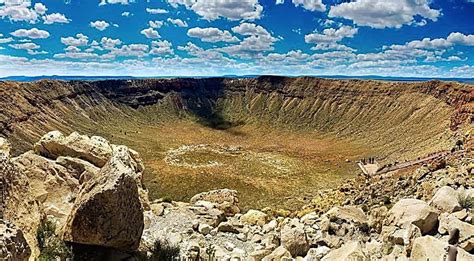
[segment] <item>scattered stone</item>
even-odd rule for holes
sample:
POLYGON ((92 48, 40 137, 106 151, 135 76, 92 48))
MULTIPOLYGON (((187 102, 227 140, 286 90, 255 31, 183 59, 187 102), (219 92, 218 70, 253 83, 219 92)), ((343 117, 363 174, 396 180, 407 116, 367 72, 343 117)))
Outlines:
POLYGON ((345 244, 341 247, 337 249, 331 251, 321 259, 324 261, 326 260, 329 261, 335 260, 342 261, 351 261, 355 260, 359 261, 359 260, 363 261, 368 259, 363 250, 362 246, 360 242, 350 242, 345 244))
MULTIPOLYGON (((448 243, 431 236, 423 236, 415 239, 413 247, 411 254, 411 260, 445 260, 448 254, 447 249, 449 245, 448 243)), ((458 247, 457 260, 474 260, 474 255, 472 255, 458 247)))
POLYGON ((217 205, 217 207, 223 211, 228 215, 234 215, 241 212, 238 206, 239 200, 238 201, 237 191, 228 189, 218 189, 220 190, 215 190, 207 192, 200 193, 192 197, 190 201, 193 204, 201 200, 208 201, 217 205))
POLYGON ((319 246, 321 247, 313 248, 309 249, 307 254, 304 259, 306 261, 318 261, 320 260, 332 250, 328 247, 324 246, 319 246))
POLYGON ((283 246, 279 246, 269 255, 263 258, 262 260, 265 261, 275 261, 284 260, 284 258, 291 258, 291 253, 283 246))
POLYGON ((262 226, 266 223, 268 218, 267 214, 257 210, 250 210, 239 218, 244 223, 246 223, 252 225, 257 225, 262 226))
POLYGON ((304 229, 304 225, 295 220, 291 220, 289 223, 284 225, 281 231, 281 245, 287 249, 291 254, 293 256, 302 256, 306 255, 306 254, 309 249, 309 245, 306 234, 304 229))
POLYGON ((200 224, 198 228, 199 233, 204 234, 202 235, 206 235, 210 233, 212 229, 212 227, 206 224, 200 224))
POLYGON ((438 190, 434 196, 431 200, 429 204, 434 207, 443 212, 446 212, 451 213, 462 209, 458 201, 458 192, 454 189, 450 187, 446 186, 444 186, 438 190))
POLYGON ((474 225, 461 221, 452 214, 442 213, 439 218, 439 225, 438 232, 443 235, 447 234, 454 229, 459 229, 459 246, 470 253, 474 248, 474 225))
POLYGON ((9 141, 1 137, 0 138, 0 152, 6 155, 6 156, 10 156, 11 146, 9 142, 7 142, 9 141))
POLYGON ((396 225, 401 226, 406 223, 411 223, 419 227, 423 235, 427 234, 435 229, 438 221, 438 214, 436 210, 431 207, 423 201, 415 199, 403 199, 398 202, 391 208, 385 221, 386 225, 396 225))

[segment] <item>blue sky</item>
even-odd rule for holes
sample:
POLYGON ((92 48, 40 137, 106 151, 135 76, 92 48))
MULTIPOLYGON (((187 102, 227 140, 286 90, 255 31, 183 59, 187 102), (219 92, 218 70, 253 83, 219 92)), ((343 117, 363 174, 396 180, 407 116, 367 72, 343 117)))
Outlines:
POLYGON ((119 75, 142 76, 210 76, 232 74, 329 75, 369 75, 437 77, 474 77, 474 0, 355 0, 351 1, 331 0, 104 0, 0 0, 0 76, 25 75, 119 75))

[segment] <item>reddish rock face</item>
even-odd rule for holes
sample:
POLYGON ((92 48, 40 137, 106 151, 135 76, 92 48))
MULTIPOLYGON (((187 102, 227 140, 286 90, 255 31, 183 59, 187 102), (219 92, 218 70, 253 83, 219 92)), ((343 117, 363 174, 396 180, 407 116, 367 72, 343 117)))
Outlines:
MULTIPOLYGON (((75 131, 86 133, 102 120, 107 120, 110 116, 125 115, 129 117, 139 109, 164 103, 167 109, 193 114, 212 123, 225 121, 214 114, 223 106, 227 109, 248 113, 245 117, 253 116, 258 117, 263 116, 283 122, 284 124, 309 125, 319 130, 337 133, 350 128, 355 128, 355 132, 367 132, 357 126, 348 126, 352 119, 362 117, 356 111, 364 108, 379 110, 385 106, 386 112, 363 112, 368 118, 364 120, 368 127, 373 126, 375 120, 397 117, 392 122, 403 116, 393 114, 399 106, 398 111, 406 109, 407 116, 425 106, 426 99, 430 98, 451 110, 450 115, 445 117, 451 130, 456 130, 464 123, 473 123, 474 85, 437 81, 408 83, 356 80, 335 80, 306 77, 291 78, 285 77, 264 76, 256 78, 158 79, 89 81, 67 81, 45 80, 24 83, 4 81, 0 83, 0 134, 7 137, 14 145, 14 155, 29 149, 31 144, 48 131, 55 129, 68 133, 75 131), (382 103, 375 108, 377 101, 382 103), (407 102, 407 97, 413 98, 407 102)), ((428 121, 424 124, 429 131, 434 126, 445 123, 428 121)), ((389 128, 394 127, 389 124, 384 124, 389 128)))

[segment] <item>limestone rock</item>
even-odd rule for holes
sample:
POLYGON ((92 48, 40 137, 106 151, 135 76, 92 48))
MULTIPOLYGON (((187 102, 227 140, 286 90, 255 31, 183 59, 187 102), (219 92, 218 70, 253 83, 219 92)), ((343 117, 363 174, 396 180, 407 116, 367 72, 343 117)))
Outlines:
POLYGON ((60 156, 66 156, 83 159, 93 164, 98 167, 103 167, 112 155, 112 147, 105 138, 94 136, 89 138, 88 136, 82 135, 75 132, 66 137, 60 131, 52 131, 42 137, 34 146, 35 152, 48 158, 55 159, 60 156))
POLYGON ((98 174, 100 169, 94 165, 84 160, 76 158, 66 157, 61 156, 56 159, 56 163, 66 168, 79 182, 81 184, 91 179, 98 174))
POLYGON ((4 153, 6 156, 10 156, 11 147, 9 142, 7 142, 9 141, 1 137, 0 138, 0 152, 4 153))
POLYGON ((222 210, 228 215, 234 215, 241 212, 238 206, 239 200, 237 195, 237 191, 228 189, 220 189, 218 190, 214 190, 200 193, 194 196, 190 199, 190 203, 194 204, 194 203, 201 200, 208 201, 217 205, 218 208, 222 210))
POLYGON ((401 226, 406 223, 411 223, 419 227, 423 235, 435 229, 437 224, 438 214, 436 210, 423 201, 415 199, 402 199, 393 206, 390 210, 387 218, 384 222, 388 225, 396 225, 401 226))
POLYGON ((345 244, 341 247, 330 252, 322 258, 323 261, 327 260, 328 261, 336 260, 341 261, 362 261, 369 260, 363 251, 363 250, 362 246, 360 242, 357 242, 353 241, 355 242, 350 242, 345 244))
POLYGON ((320 260, 332 250, 328 247, 325 246, 321 246, 317 248, 310 248, 308 252, 304 259, 306 261, 316 261, 320 260))
POLYGON ((450 187, 446 186, 440 188, 433 197, 430 202, 430 206, 432 206, 438 209, 442 212, 446 212, 451 213, 462 209, 458 201, 458 194, 456 190, 450 187))
POLYGON ((287 249, 291 254, 293 256, 302 256, 306 255, 306 254, 309 249, 309 245, 308 241, 307 236, 304 229, 304 225, 292 219, 289 223, 284 225, 281 231, 281 245, 287 249))
MULTIPOLYGON (((446 247, 448 247, 448 243, 431 236, 418 237, 420 238, 415 239, 413 247, 411 254, 411 260, 445 260, 441 258, 447 255, 446 247)), ((457 260, 474 260, 474 255, 472 255, 460 248, 458 248, 457 260)))
POLYGON ((329 210, 325 215, 329 217, 330 220, 337 219, 360 224, 365 223, 369 222, 368 221, 367 217, 363 211, 359 208, 351 206, 345 206, 343 207, 335 207, 329 210))
POLYGON ((139 181, 141 176, 137 171, 137 166, 129 152, 128 148, 123 146, 119 146, 114 149, 113 155, 110 160, 101 170, 97 176, 85 184, 75 202, 72 210, 68 217, 66 225, 63 232, 63 238, 67 241, 78 243, 111 247, 123 250, 134 250, 138 248, 144 225, 143 209, 140 201, 139 192, 139 181))
POLYGON ((474 250, 474 225, 461 221, 452 214, 442 213, 439 218, 439 225, 438 232, 441 234, 449 234, 450 231, 456 228, 459 229, 459 246, 465 250, 469 252, 474 250))
POLYGON ((19 228, 12 224, 4 220, 0 219, 0 259, 7 261, 19 261, 28 260, 31 254, 31 250, 24 237, 22 232, 19 228))
POLYGON ((268 218, 267 214, 257 210, 250 210, 239 218, 244 223, 246 223, 252 225, 257 225, 262 226, 267 222, 268 218))
POLYGON ((249 254, 250 258, 248 259, 251 261, 261 261, 262 259, 272 253, 270 252, 272 251, 265 249, 261 249, 263 250, 257 250, 249 254))
POLYGON ((283 246, 279 246, 269 255, 263 258, 262 260, 265 261, 277 261, 284 260, 284 258, 291 258, 291 253, 283 246))

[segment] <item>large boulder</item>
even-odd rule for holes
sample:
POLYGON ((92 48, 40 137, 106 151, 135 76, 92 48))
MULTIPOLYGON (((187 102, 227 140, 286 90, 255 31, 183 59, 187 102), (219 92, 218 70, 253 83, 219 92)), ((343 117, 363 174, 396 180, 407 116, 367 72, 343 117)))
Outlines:
MULTIPOLYGON (((413 247, 411 254, 411 260, 447 260, 448 253, 447 252, 448 243, 431 236, 418 237, 420 238, 415 239, 413 247)), ((472 255, 460 248, 457 248, 457 260, 474 260, 474 255, 472 255)))
POLYGON ((11 261, 19 261, 28 260, 31 254, 31 250, 24 237, 22 232, 19 228, 12 224, 4 220, 0 219, 0 260, 11 261))
POLYGON ((260 211, 256 210, 249 210, 248 212, 241 216, 240 220, 244 223, 246 223, 252 225, 256 225, 263 226, 268 220, 268 215, 260 211))
POLYGON ((324 261, 326 260, 329 261, 335 260, 342 261, 363 261, 368 260, 368 258, 365 253, 364 254, 363 248, 360 242, 353 241, 345 244, 341 247, 337 249, 331 251, 321 259, 324 261))
POLYGON ((351 206, 347 206, 339 207, 339 206, 331 209, 325 214, 330 220, 334 220, 337 219, 342 221, 351 222, 359 224, 367 223, 368 219, 362 209, 355 207, 351 206))
POLYGON ((86 183, 81 190, 68 217, 66 224, 63 230, 63 239, 70 242, 111 247, 126 251, 135 250, 138 248, 144 225, 144 221, 143 210, 139 192, 141 176, 138 165, 130 154, 128 148, 124 146, 116 146, 113 151, 112 157, 100 171, 96 177, 86 183))
POLYGON ((293 256, 305 256, 310 247, 306 233, 304 229, 304 225, 296 219, 290 221, 286 224, 284 224, 281 230, 281 245, 287 249, 291 254, 293 256))
POLYGON ((438 221, 438 212, 433 208, 423 201, 415 199, 403 199, 398 202, 391 208, 385 221, 386 225, 394 225, 401 226, 407 223, 411 223, 419 227, 423 235, 432 231, 436 228, 438 221))
POLYGON ((96 136, 90 137, 73 132, 67 137, 58 131, 52 131, 42 137, 34 146, 34 151, 39 154, 48 158, 55 159, 60 156, 66 156, 83 159, 93 164, 98 167, 103 167, 112 155, 112 147, 106 139, 96 136))
POLYGON ((474 225, 461 221, 452 214, 442 213, 439 218, 439 225, 438 232, 443 235, 448 234, 454 229, 459 229, 459 246, 470 253, 474 248, 474 225))
POLYGON ((286 258, 290 260, 291 260, 291 254, 285 247, 281 246, 279 246, 269 255, 263 258, 262 261, 280 261, 285 259, 286 258))
POLYGON ((197 194, 190 199, 190 203, 194 204, 198 201, 208 201, 217 205, 217 207, 223 211, 228 215, 234 215, 241 212, 238 206, 239 202, 238 195, 237 191, 228 189, 220 189, 218 190, 214 190, 197 194))
POLYGON ((458 192, 454 189, 448 186, 444 186, 438 190, 431 200, 429 204, 442 212, 446 212, 451 213, 462 209, 458 201, 458 192))

